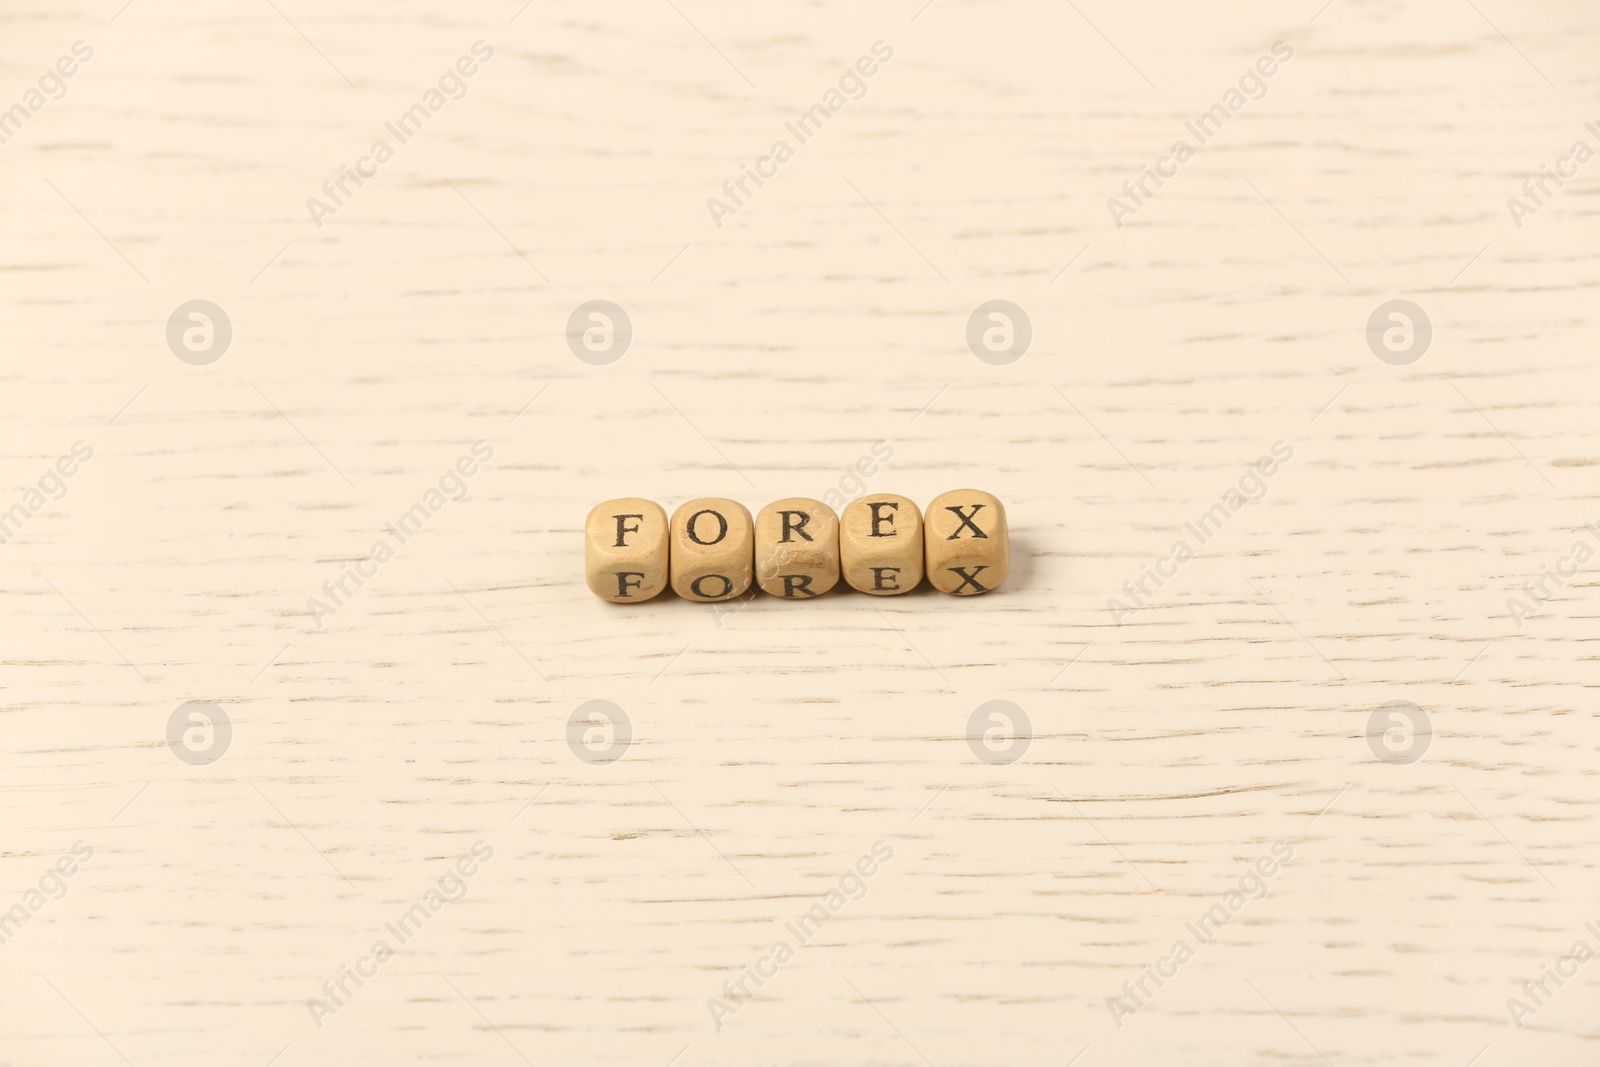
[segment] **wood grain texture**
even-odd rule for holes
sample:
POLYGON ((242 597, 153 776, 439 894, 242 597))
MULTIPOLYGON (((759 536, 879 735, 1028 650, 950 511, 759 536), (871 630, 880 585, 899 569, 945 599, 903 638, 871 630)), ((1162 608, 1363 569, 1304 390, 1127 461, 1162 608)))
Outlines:
POLYGON ((3 508, 23 507, 0 549, 5 684, 0 713, 0 1064, 1024 1064, 1594 1064, 1600 963, 1582 967, 1518 1028, 1507 1006, 1600 924, 1596 679, 1596 167, 1587 162, 1518 221, 1507 204, 1593 132, 1599 15, 1573 0, 1179 5, 995 3, 739 5, 711 0, 432 4, 13 0, 0 13, 0 107, 28 111, 0 146, 3 508), (917 500, 976 484, 1007 504, 1013 572, 994 595, 869 598, 841 588, 813 602, 603 604, 583 584, 582 519, 598 500, 856 496, 861 483, 917 500), (1397 297, 1425 308, 1434 337, 1419 362, 1394 367, 1368 349, 1368 316, 1397 297), (225 308, 234 336, 220 361, 191 366, 167 348, 168 316, 196 298, 225 308), (996 298, 1026 309, 1033 337, 1023 359, 995 366, 967 349, 968 316, 996 298), (634 336, 622 359, 597 366, 567 348, 573 309, 602 298, 626 309, 634 336), (718 1030, 709 1005, 819 903, 828 919, 718 1030), (233 724, 222 759, 186 763, 167 742, 168 721, 185 701, 215 702, 233 724), (1426 755, 1407 765, 1375 757, 1368 722, 1389 701, 1414 703, 1432 724, 1426 755), (567 742, 574 710, 599 699, 626 713, 632 740, 608 763, 581 760, 567 742), (331 1017, 310 1009, 393 925, 412 931, 331 1017), (974 749, 994 700, 1022 709, 1027 748, 974 749), (25 95, 80 40, 94 53, 36 113, 25 95), (1117 225, 1108 204, 1145 166, 1173 173, 1117 225), (1279 40, 1294 50, 1237 110, 1224 102, 1279 40), (1230 117, 1177 167, 1160 161, 1219 102, 1230 117), (880 40, 890 48, 856 99, 827 97, 880 40), (767 174, 729 214, 706 206, 748 169, 767 174), (1144 975, 1184 938, 1194 952, 1158 989, 1144 975), (312 217, 343 165, 373 174, 312 217), (1143 979, 1149 1005, 1117 1020, 1107 1002, 1143 979), (94 853, 58 884, 49 871, 79 840, 94 853), (494 853, 459 884, 454 865, 480 841, 494 853), (1545 582, 1529 618, 1507 606, 1529 580, 1545 582), (789 128, 819 102, 830 116, 802 142, 789 128), (78 441, 93 457, 49 476, 78 441), (852 877, 879 841, 893 856, 852 877), (1293 859, 1253 876, 1278 843, 1293 859))

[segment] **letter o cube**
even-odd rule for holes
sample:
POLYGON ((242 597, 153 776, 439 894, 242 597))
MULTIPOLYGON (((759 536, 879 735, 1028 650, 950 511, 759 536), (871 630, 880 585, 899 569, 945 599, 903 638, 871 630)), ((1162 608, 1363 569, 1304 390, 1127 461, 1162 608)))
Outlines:
POLYGON ((822 502, 807 498, 786 498, 769 504, 756 515, 755 527, 756 582, 767 594, 793 599, 814 597, 830 590, 840 577, 839 521, 832 509, 822 502))
POLYGON ((749 589, 752 580, 754 535, 752 517, 742 504, 723 498, 700 498, 685 503, 674 512, 670 524, 670 568, 672 589, 680 596, 693 601, 712 602, 727 600, 741 595, 749 589))
POLYGON ((603 599, 619 603, 634 603, 650 599, 666 589, 669 571, 668 527, 666 512, 655 502, 641 498, 619 498, 596 505, 587 516, 585 527, 586 580, 590 590, 603 599))
POLYGON ((958 595, 975 595, 997 588, 1008 576, 1010 559, 1008 526, 1004 507, 995 496, 978 490, 963 489, 940 494, 927 505, 924 521, 925 562, 929 582, 942 592, 958 595))

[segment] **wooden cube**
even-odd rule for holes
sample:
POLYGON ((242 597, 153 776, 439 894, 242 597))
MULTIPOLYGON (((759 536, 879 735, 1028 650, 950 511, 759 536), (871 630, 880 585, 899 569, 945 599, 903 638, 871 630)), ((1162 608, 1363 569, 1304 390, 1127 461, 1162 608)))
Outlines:
POLYGON ((670 567, 672 588, 680 596, 693 601, 712 602, 727 600, 741 595, 749 589, 752 580, 754 535, 752 519, 747 509, 737 502, 721 498, 702 498, 686 502, 674 512, 670 525, 670 567))
POLYGON ((786 498, 769 504, 758 513, 755 522, 755 577, 760 588, 771 595, 793 599, 809 598, 825 593, 837 583, 840 573, 839 540, 839 521, 832 509, 822 502, 807 498, 786 498))
POLYGON ((600 503, 589 512, 585 526, 586 579, 590 590, 603 599, 619 603, 635 603, 653 598, 667 586, 669 572, 669 542, 667 517, 664 509, 652 501, 641 498, 620 498, 600 503))
POLYGON ((915 589, 922 579, 924 566, 923 526, 921 512, 912 500, 895 494, 875 493, 863 497, 846 506, 840 524, 840 556, 843 579, 855 590, 882 596, 901 594, 915 589))
POLYGON ((958 595, 975 595, 996 589, 1008 576, 1010 559, 1008 526, 1004 507, 995 496, 978 490, 963 489, 940 494, 927 505, 924 522, 925 563, 929 582, 942 592, 958 595))

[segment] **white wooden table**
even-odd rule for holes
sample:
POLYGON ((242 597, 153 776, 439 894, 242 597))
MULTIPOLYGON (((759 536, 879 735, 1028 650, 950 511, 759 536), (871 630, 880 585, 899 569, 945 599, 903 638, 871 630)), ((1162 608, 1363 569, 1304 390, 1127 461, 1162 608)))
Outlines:
POLYGON ((700 0, 435 4, 19 0, 1 14, 0 116, 4 678, 0 834, 0 1065, 599 1064, 1595 1064, 1600 965, 1565 960, 1578 940, 1600 952, 1595 699, 1597 185, 1594 85, 1600 18, 1582 3, 1045 4, 741 5, 700 0), (584 590, 579 525, 599 499, 859 495, 861 484, 917 498, 974 485, 1006 500, 1014 533, 1012 579, 992 596, 609 606, 584 590), (580 360, 565 341, 568 316, 595 299, 624 309, 632 340, 613 363, 580 360), (978 359, 965 339, 971 314, 992 299, 1020 306, 1032 330, 1021 359, 978 359), (1423 309, 1432 340, 1403 366, 1368 347, 1368 317, 1397 298, 1423 309), (569 747, 569 717, 593 700, 622 710, 624 739, 569 747), (972 715, 995 700, 1022 710, 987 748, 972 715), (184 732, 196 700, 229 724, 184 732))

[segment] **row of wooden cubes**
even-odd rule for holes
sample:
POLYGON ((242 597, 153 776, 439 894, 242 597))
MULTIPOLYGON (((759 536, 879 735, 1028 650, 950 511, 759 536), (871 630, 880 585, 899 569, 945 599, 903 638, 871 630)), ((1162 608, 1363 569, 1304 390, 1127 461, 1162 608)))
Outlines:
POLYGON ((745 506, 724 498, 700 498, 681 505, 670 518, 656 502, 637 497, 604 501, 589 512, 585 527, 587 584, 598 597, 620 604, 649 600, 670 585, 678 596, 700 602, 724 601, 745 594, 753 582, 770 595, 802 600, 827 592, 841 580, 858 591, 874 595, 897 595, 916 589, 925 574, 936 590, 956 595, 975 595, 999 587, 1009 572, 1009 536, 1004 506, 995 496, 978 490, 958 490, 938 495, 923 510, 905 496, 872 493, 847 505, 841 518, 826 504, 810 498, 788 498, 766 505, 753 519, 745 506))

